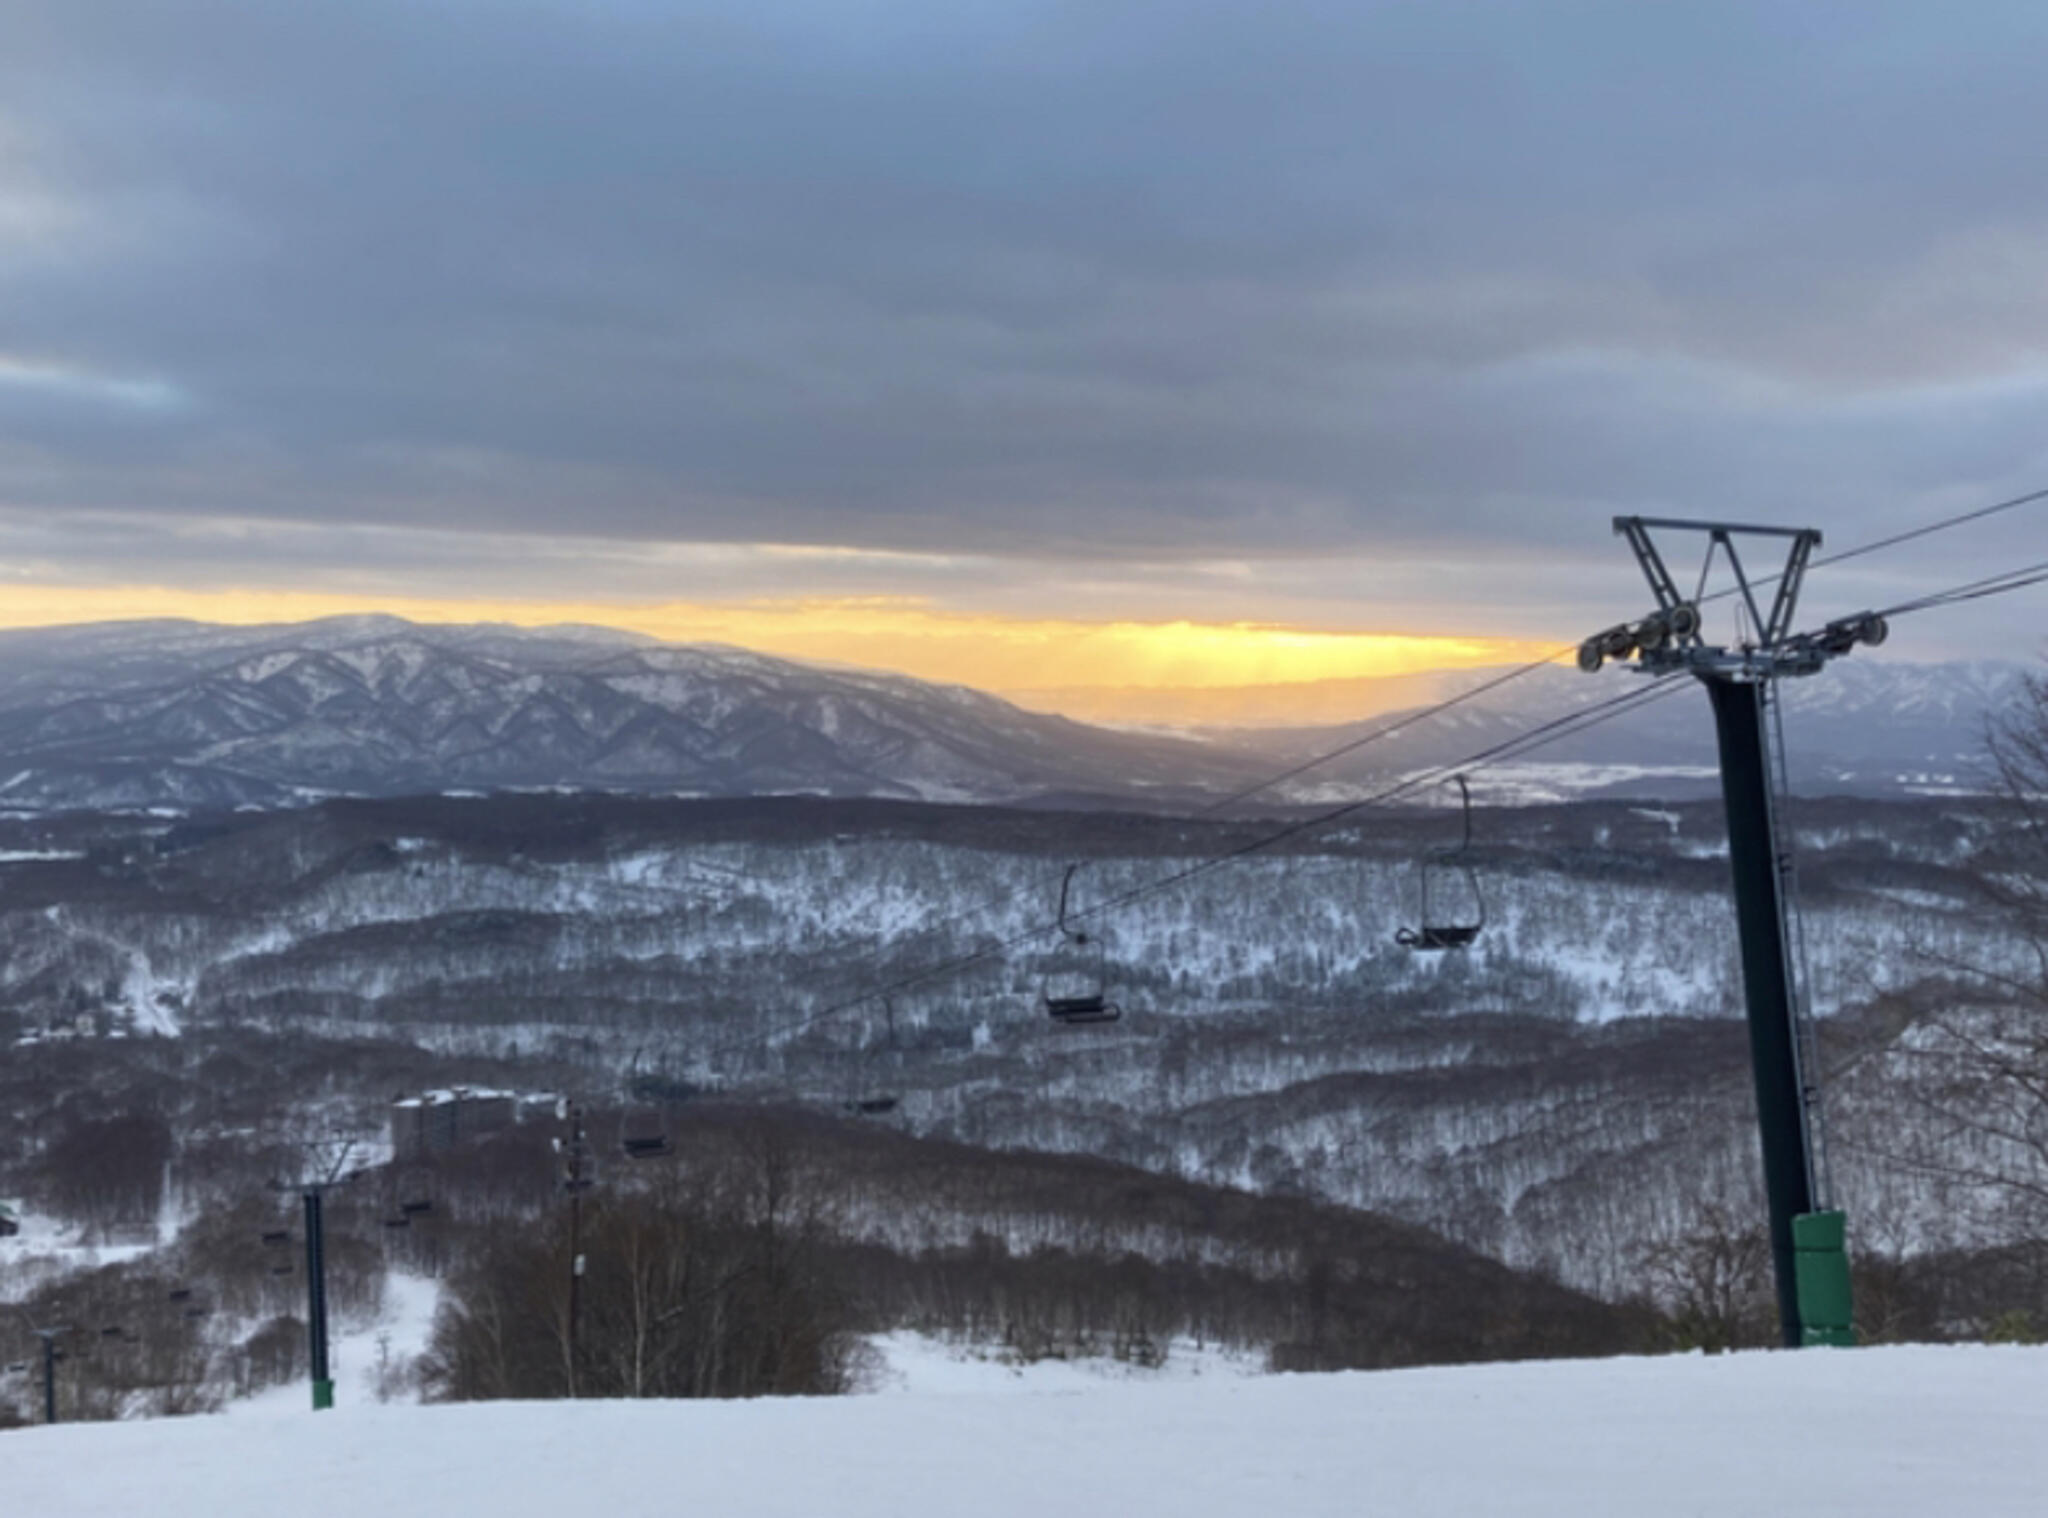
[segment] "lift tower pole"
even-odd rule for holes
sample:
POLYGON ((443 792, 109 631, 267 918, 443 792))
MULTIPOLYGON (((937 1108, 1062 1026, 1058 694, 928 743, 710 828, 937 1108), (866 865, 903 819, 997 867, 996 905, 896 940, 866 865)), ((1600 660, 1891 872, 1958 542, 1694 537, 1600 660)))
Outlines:
POLYGON ((1885 637, 1883 619, 1867 614, 1830 624, 1819 633, 1794 635, 1791 626, 1805 569, 1822 536, 1815 530, 1621 516, 1613 527, 1630 542, 1658 605, 1647 619, 1596 635, 1579 648, 1579 665, 1591 673, 1609 659, 1634 659, 1649 674, 1690 673, 1706 686, 1716 723, 1741 955, 1781 1339, 1786 1346, 1849 1340, 1846 1268, 1837 1213, 1822 1213, 1814 1128, 1817 1071, 1803 1068, 1797 981, 1788 938, 1787 895, 1792 861, 1778 839, 1768 707, 1777 678, 1817 673, 1831 657, 1885 637), (1732 649, 1704 642, 1698 599, 1683 596, 1652 538, 1652 529, 1705 533, 1708 541, 1698 589, 1703 590, 1717 556, 1725 555, 1748 630, 1732 649), (1752 581, 1735 545, 1737 537, 1786 540, 1787 553, 1767 609, 1756 594, 1771 581, 1752 581), (1805 1266, 1802 1302, 1802 1245, 1827 1260, 1805 1266))
POLYGON ((324 1234, 324 1185, 316 1182, 306 1185, 301 1193, 304 1219, 308 1312, 309 1367, 313 1410, 327 1410, 333 1406, 333 1382, 330 1368, 324 1234))
POLYGON ((332 1409, 334 1402, 334 1383, 330 1369, 324 1216, 324 1198, 329 1189, 357 1178, 367 1167, 344 1170, 354 1145, 352 1140, 338 1139, 311 1146, 317 1152, 326 1148, 332 1157, 323 1170, 316 1168, 310 1177, 297 1183, 273 1182, 280 1190, 296 1190, 301 1197, 305 1238, 307 1288, 307 1326, 312 1409, 316 1411, 332 1409))
POLYGON ((581 1102, 570 1102, 565 1098, 557 1102, 557 1119, 571 1125, 567 1140, 557 1136, 553 1146, 563 1158, 561 1175, 563 1187, 570 1199, 570 1251, 565 1346, 566 1393, 571 1400, 579 1396, 578 1377, 582 1285, 586 1263, 582 1247, 582 1195, 595 1184, 587 1169, 585 1110, 581 1102))
POLYGON ((71 1331, 69 1324, 47 1327, 31 1327, 30 1333, 41 1341, 42 1380, 45 1425, 53 1425, 57 1422, 56 1363, 64 1354, 55 1347, 56 1338, 71 1331))

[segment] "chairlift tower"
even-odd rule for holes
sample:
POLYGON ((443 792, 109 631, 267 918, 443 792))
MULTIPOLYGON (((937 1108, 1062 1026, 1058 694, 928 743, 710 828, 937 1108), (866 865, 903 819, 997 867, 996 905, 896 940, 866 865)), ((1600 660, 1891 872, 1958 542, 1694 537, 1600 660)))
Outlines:
POLYGON ((56 1348, 56 1338, 73 1331, 70 1325, 54 1325, 45 1327, 30 1326, 30 1334, 41 1341, 41 1360, 44 1421, 47 1426, 58 1422, 56 1382, 56 1363, 65 1357, 64 1352, 56 1348))
POLYGON ((568 1126, 568 1135, 555 1137, 552 1146, 561 1159, 560 1180, 570 1204, 570 1247, 566 1330, 564 1348, 567 1394, 572 1400, 578 1396, 579 1342, 582 1286, 586 1263, 582 1247, 582 1196, 595 1185, 587 1164, 585 1108, 563 1096, 556 1101, 556 1119, 568 1126))
POLYGON ((1649 674, 1689 673, 1704 683, 1715 716, 1737 917, 1781 1336, 1784 1345, 1850 1342, 1846 1258, 1840 1242, 1840 1213, 1818 1213, 1822 1201, 1814 1129, 1818 1070, 1809 1069, 1801 1047, 1798 990, 1786 916, 1792 859, 1778 839, 1770 709, 1777 679, 1812 675, 1859 644, 1881 644, 1888 632, 1883 618, 1869 612, 1830 623, 1816 633, 1791 631, 1804 573, 1822 539, 1819 530, 1628 516, 1614 519, 1614 531, 1627 539, 1650 586, 1657 607, 1647 618, 1594 635, 1579 647, 1579 667, 1593 673, 1609 660, 1630 660, 1649 674), (1701 596, 1720 556, 1733 576, 1738 620, 1747 624, 1735 646, 1710 645, 1702 635, 1701 596), (1697 587, 1688 599, 1672 576, 1651 534, 1658 532, 1705 533, 1708 542, 1697 587), (1738 539, 1783 542, 1784 566, 1774 577, 1753 580, 1738 550, 1738 539), (1775 582, 1767 604, 1758 597, 1775 582))
POLYGON ((367 1167, 345 1170, 354 1141, 336 1139, 310 1145, 317 1152, 325 1149, 333 1157, 324 1169, 297 1183, 273 1182, 279 1190, 299 1192, 302 1201, 307 1283, 307 1321, 312 1410, 330 1410, 334 1404, 334 1384, 330 1368, 324 1220, 324 1196, 330 1188, 349 1182, 366 1172, 367 1167))

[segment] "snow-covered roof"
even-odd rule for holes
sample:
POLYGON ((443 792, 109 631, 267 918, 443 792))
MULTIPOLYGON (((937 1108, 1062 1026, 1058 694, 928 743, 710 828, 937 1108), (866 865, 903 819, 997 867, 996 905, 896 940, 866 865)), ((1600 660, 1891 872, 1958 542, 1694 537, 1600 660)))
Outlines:
POLYGON ((417 1108, 438 1106, 467 1101, 494 1100, 521 1100, 521 1094, 514 1091, 483 1087, 456 1086, 452 1088, 431 1090, 412 1097, 398 1098, 392 1105, 397 1108, 417 1108))

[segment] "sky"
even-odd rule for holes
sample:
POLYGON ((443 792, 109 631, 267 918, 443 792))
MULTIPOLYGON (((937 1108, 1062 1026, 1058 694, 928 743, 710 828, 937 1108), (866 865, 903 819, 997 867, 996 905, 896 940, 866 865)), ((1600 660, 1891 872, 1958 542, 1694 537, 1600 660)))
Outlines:
MULTIPOLYGON (((2039 194, 2048 10, 2036 4, 1694 3, 1026 0, 350 0, 9 0, 0 71, 0 624, 174 614, 240 621, 378 608, 436 620, 594 621, 1008 688, 1316 680, 1515 660, 1647 610, 1647 593, 1610 519, 1625 512, 1817 526, 1834 549, 2048 483, 2048 205, 2039 194)), ((1893 601, 2048 554, 2048 511, 2035 509, 1814 576, 1815 617, 1893 601)), ((1919 619, 1888 655, 2040 654, 2043 606, 2017 597, 1919 619)))

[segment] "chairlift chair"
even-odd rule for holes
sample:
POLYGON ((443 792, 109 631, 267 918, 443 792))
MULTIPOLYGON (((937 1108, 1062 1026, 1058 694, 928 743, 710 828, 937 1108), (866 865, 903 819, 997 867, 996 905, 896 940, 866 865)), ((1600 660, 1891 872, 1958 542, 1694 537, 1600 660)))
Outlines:
POLYGON ((626 1077, 623 1093, 626 1103, 620 1124, 620 1149, 626 1157, 635 1161, 658 1157, 669 1152, 670 1144, 667 1122, 660 1103, 668 1097, 668 1084, 640 1074, 641 1051, 636 1050, 626 1077))
POLYGON ((1476 871, 1470 860, 1472 832, 1472 807, 1467 779, 1461 774, 1452 777, 1460 792, 1463 831, 1461 841, 1456 848, 1423 858, 1419 881, 1419 925, 1400 928, 1394 937, 1398 945, 1419 952, 1438 952, 1469 947, 1485 928, 1485 905, 1476 871), (1462 878, 1471 911, 1456 917, 1442 910, 1443 878, 1462 878), (1436 907, 1431 904, 1433 879, 1438 883, 1436 907))
POLYGON ((630 1112, 622 1122, 621 1149, 628 1158, 637 1160, 657 1157, 669 1152, 669 1138, 659 1113, 650 1109, 636 1113, 630 1112))
POLYGON ((1068 865, 1062 884, 1055 926, 1062 937, 1064 963, 1047 972, 1040 989, 1046 1014, 1056 1023, 1071 1026, 1111 1023, 1121 1018, 1121 1008, 1108 998, 1106 948, 1101 939, 1071 925, 1067 917, 1071 882, 1080 865, 1068 865))
MULTIPOLYGON (((884 1083, 868 1084, 857 1080, 842 1103, 843 1111, 858 1117, 879 1117, 893 1114, 900 1106, 900 1097, 884 1083)), ((887 1028, 887 1053, 892 1063, 900 1068, 901 1058, 896 1043, 895 1016, 893 1001, 884 995, 883 1002, 887 1028)))

